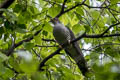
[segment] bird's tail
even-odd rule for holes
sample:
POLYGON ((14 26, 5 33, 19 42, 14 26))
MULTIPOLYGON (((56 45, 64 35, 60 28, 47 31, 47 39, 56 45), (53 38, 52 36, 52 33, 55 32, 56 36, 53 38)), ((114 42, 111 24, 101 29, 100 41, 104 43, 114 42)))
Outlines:
POLYGON ((77 64, 79 68, 84 76, 87 76, 87 74, 89 71, 87 65, 83 60, 82 62, 80 61, 78 62, 77 63, 77 64))

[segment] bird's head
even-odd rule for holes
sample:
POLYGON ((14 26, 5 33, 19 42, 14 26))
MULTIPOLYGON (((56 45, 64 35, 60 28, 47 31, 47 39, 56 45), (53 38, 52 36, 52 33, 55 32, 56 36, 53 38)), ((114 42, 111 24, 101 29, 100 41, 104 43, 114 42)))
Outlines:
POLYGON ((54 25, 61 22, 59 20, 58 18, 55 18, 51 19, 50 23, 51 21, 54 25))

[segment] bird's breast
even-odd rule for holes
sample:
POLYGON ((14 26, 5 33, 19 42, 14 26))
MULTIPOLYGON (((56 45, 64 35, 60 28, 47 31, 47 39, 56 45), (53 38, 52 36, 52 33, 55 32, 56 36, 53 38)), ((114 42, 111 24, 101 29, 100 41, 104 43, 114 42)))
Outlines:
POLYGON ((70 38, 70 33, 68 29, 65 27, 63 26, 65 25, 56 25, 53 30, 53 34, 57 42, 60 44, 66 43, 69 39, 70 41, 71 36, 70 38))

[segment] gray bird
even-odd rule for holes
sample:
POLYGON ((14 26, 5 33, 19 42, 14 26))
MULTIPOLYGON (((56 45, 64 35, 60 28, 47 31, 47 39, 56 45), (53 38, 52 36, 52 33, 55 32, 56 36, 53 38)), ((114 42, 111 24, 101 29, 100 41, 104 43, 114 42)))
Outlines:
MULTIPOLYGON (((66 27, 61 23, 60 22, 58 19, 59 18, 54 18, 50 21, 54 24, 53 30, 53 34, 55 39, 59 44, 60 45, 65 44, 63 43, 68 43, 73 40, 75 39, 75 37, 73 33, 70 29, 66 27)), ((73 59, 74 59, 79 68, 84 76, 85 76, 88 71, 87 63, 86 62, 80 48, 77 42, 72 43, 74 44, 69 44, 68 46, 64 48, 65 52, 73 59)))

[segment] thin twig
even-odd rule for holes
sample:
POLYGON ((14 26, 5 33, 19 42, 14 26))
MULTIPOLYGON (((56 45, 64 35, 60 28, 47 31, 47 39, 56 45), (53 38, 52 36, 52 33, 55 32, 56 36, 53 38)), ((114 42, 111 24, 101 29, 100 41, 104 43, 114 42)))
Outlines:
POLYGON ((46 65, 45 64, 49 59, 58 54, 59 54, 59 52, 63 49, 61 48, 58 49, 53 53, 47 57, 40 63, 39 68, 40 71, 44 69, 41 68, 46 65))
POLYGON ((51 42, 57 42, 53 39, 43 39, 45 38, 41 39, 44 41, 51 42))
POLYGON ((66 10, 59 13, 56 17, 58 18, 62 15, 74 9, 75 8, 84 4, 86 0, 84 0, 81 4, 79 3, 74 6, 73 6, 70 8, 66 10))
POLYGON ((62 8, 60 14, 64 12, 65 4, 67 0, 64 0, 63 5, 62 3, 62 8))
POLYGON ((45 48, 52 47, 60 47, 55 45, 50 46, 49 44, 49 46, 39 45, 35 45, 35 47, 47 47, 45 48))
POLYGON ((40 56, 32 47, 32 51, 36 54, 36 56, 40 58, 40 56))
POLYGON ((83 49, 81 50, 87 51, 91 51, 102 46, 108 45, 112 45, 110 46, 115 45, 120 45, 120 43, 103 43, 105 44, 100 44, 88 49, 83 49))
POLYGON ((100 35, 103 35, 109 31, 112 27, 120 24, 120 22, 117 23, 109 26, 108 29, 107 29, 100 35))
POLYGON ((19 74, 18 70, 17 72, 14 68, 12 68, 4 61, 3 63, 5 67, 6 67, 14 72, 14 73, 19 74))
POLYGON ((100 34, 92 35, 87 35, 87 34, 82 37, 84 38, 104 38, 109 37, 120 36, 120 34, 116 34, 104 35, 100 34))

